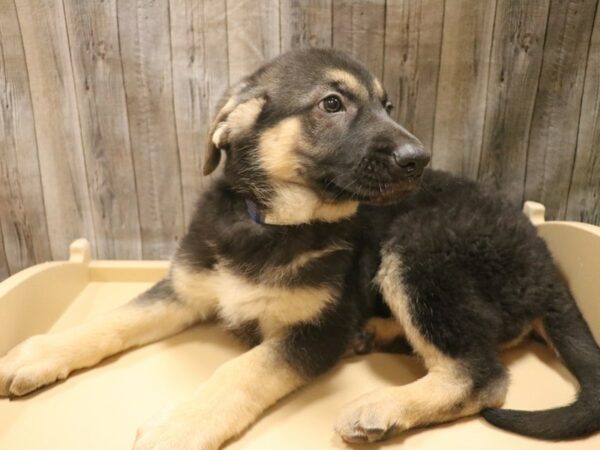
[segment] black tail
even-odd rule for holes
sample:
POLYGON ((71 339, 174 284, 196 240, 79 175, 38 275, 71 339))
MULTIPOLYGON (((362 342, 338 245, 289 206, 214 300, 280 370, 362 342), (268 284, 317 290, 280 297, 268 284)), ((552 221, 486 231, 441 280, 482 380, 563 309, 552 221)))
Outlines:
POLYGON ((576 400, 570 405, 542 411, 522 411, 498 409, 487 409, 482 411, 483 417, 492 424, 503 429, 524 435, 542 439, 559 440, 582 437, 600 430, 600 349, 596 343, 587 325, 569 294, 565 294, 569 297, 567 301, 547 312, 544 318, 544 325, 547 334, 568 368, 578 380, 580 387, 576 400))

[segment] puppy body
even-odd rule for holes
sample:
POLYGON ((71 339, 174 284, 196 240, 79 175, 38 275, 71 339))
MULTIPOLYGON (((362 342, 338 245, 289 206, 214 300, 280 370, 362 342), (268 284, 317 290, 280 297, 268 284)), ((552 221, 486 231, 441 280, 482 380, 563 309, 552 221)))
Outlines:
POLYGON ((23 395, 115 353, 165 337, 198 322, 216 318, 253 349, 222 367, 184 403, 163 413, 140 429, 134 448, 215 449, 252 423, 270 405, 333 366, 353 346, 365 323, 369 332, 384 331, 374 342, 386 345, 402 334, 430 371, 424 378, 404 387, 392 387, 363 396, 343 411, 335 427, 344 439, 354 442, 375 441, 412 427, 448 420, 484 410, 484 418, 503 428, 542 438, 570 438, 592 433, 600 428, 600 351, 541 239, 523 215, 497 195, 475 184, 440 172, 422 170, 428 158, 418 140, 388 117, 389 103, 381 85, 363 66, 332 50, 310 50, 283 55, 232 87, 212 125, 204 169, 208 174, 218 166, 223 150, 227 155, 224 174, 204 194, 187 232, 174 256, 168 276, 138 298, 96 321, 61 333, 30 338, 0 360, 0 396, 23 395), (506 394, 507 375, 498 357, 498 349, 521 338, 531 327, 541 330, 582 384, 577 402, 563 408, 533 413, 498 410, 506 394))
MULTIPOLYGON (((253 344, 273 337, 302 334, 305 325, 313 326, 322 322, 324 317, 331 314, 343 315, 356 321, 359 316, 352 314, 352 308, 342 308, 340 301, 344 288, 344 282, 352 264, 354 223, 350 218, 333 223, 321 222, 288 226, 257 223, 250 217, 245 199, 234 191, 226 181, 221 180, 202 199, 189 229, 173 259, 170 279, 177 296, 186 299, 203 292, 201 301, 211 301, 212 311, 227 326, 248 342, 253 344)), ((334 338, 339 341, 336 347, 337 354, 330 356, 335 361, 345 349, 346 336, 358 326, 358 322, 345 322, 347 332, 334 338)), ((303 366, 298 370, 309 370, 303 366)))

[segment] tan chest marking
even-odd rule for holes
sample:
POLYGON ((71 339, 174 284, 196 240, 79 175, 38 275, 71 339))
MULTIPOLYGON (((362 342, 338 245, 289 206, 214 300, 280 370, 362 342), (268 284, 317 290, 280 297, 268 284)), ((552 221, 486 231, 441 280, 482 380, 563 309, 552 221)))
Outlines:
POLYGON ((349 217, 356 213, 358 206, 358 202, 354 201, 346 201, 334 203, 326 203, 311 189, 297 184, 285 183, 276 183, 273 185, 274 191, 270 202, 270 206, 265 218, 265 223, 270 224, 295 224, 308 223, 318 220, 328 222, 336 222, 349 217))
POLYGON ((236 274, 220 263, 215 270, 195 271, 180 266, 175 268, 171 274, 176 292, 182 301, 194 304, 210 304, 215 312, 228 324, 234 326, 249 321, 258 321, 264 339, 275 335, 283 328, 298 323, 312 321, 334 298, 334 293, 331 289, 322 287, 306 288, 287 288, 254 283, 236 274))
POLYGON ((219 314, 226 321, 232 324, 237 324, 251 320, 258 320, 263 337, 269 337, 276 334, 281 328, 302 322, 307 322, 315 318, 333 299, 333 292, 327 288, 285 288, 253 283, 239 276, 224 268, 219 268, 216 278, 217 284, 219 314))

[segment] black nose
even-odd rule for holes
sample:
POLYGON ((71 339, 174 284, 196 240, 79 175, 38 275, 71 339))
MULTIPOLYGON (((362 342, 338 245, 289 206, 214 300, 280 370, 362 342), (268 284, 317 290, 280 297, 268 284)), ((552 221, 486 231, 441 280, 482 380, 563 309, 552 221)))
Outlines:
POLYGON ((420 175, 430 159, 428 152, 420 145, 411 143, 407 143, 399 146, 394 149, 392 154, 395 164, 400 171, 407 176, 416 176, 420 175))

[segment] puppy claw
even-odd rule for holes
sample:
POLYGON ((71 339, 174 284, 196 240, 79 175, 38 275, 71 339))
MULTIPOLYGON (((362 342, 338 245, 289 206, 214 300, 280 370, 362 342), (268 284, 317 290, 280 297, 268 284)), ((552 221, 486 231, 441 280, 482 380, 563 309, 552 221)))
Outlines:
POLYGON ((396 426, 391 426, 388 428, 364 428, 358 425, 350 432, 337 430, 343 440, 349 443, 371 443, 384 440, 395 434, 396 426))
POLYGON ((335 429, 344 441, 351 443, 359 443, 374 442, 384 440, 396 434, 401 430, 397 423, 400 418, 400 412, 396 403, 390 399, 385 390, 381 390, 361 397, 346 407, 342 412, 337 422, 335 429))
POLYGON ((387 428, 369 428, 365 430, 368 438, 369 442, 375 442, 385 440, 398 433, 396 425, 392 425, 387 428))
POLYGON ((362 433, 358 430, 356 430, 354 434, 341 434, 341 436, 344 441, 348 443, 355 444, 368 443, 369 441, 367 435, 366 435, 362 433))

